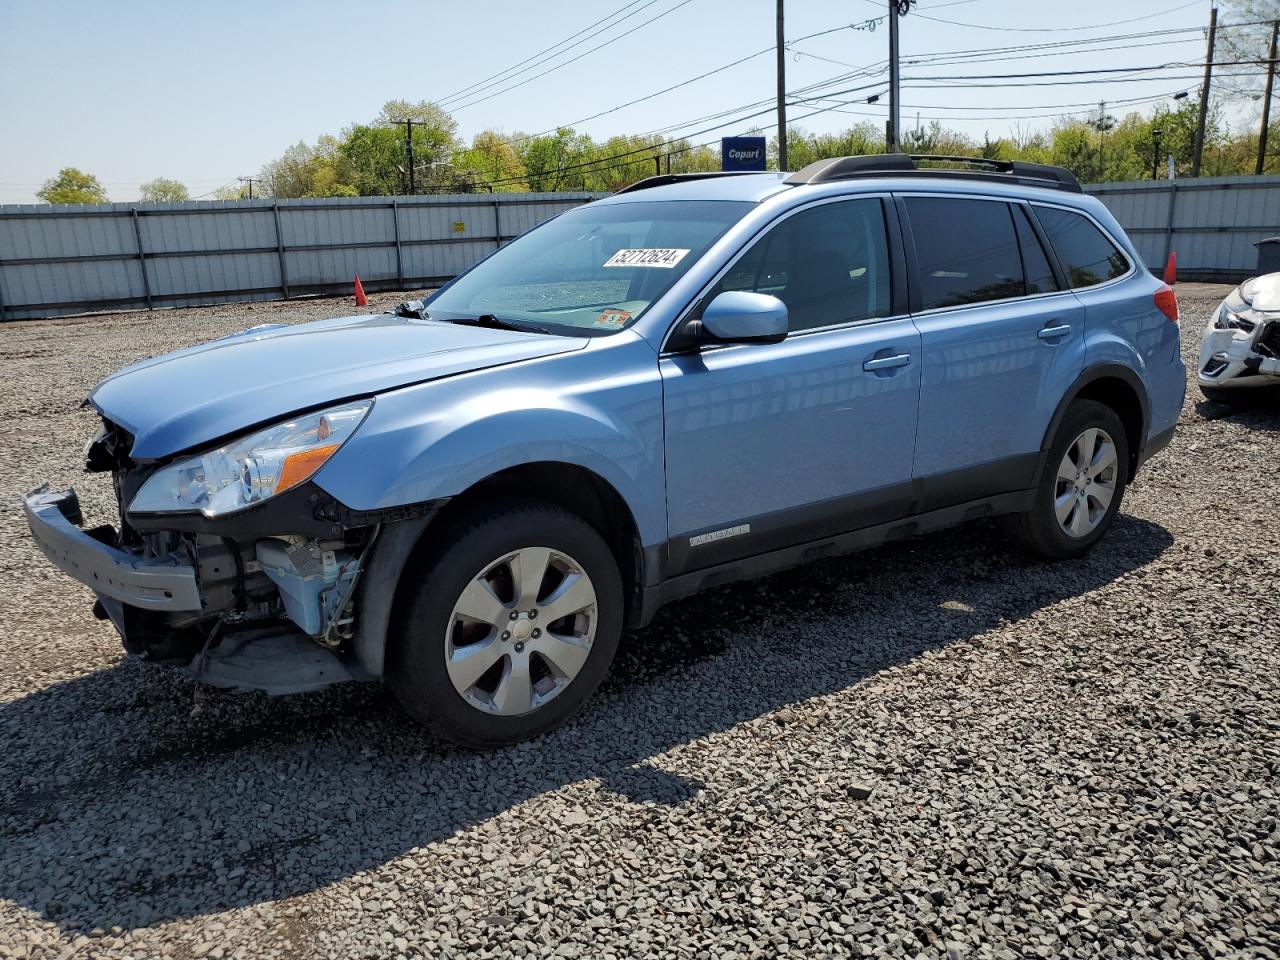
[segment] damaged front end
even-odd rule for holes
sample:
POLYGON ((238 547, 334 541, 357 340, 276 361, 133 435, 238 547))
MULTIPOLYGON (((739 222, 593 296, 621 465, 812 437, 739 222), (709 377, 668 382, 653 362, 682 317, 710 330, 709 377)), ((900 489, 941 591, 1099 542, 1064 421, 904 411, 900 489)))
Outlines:
POLYGON ((85 529, 75 491, 54 493, 42 488, 24 497, 24 509, 36 542, 52 563, 96 592, 95 614, 115 625, 128 652, 156 660, 189 665, 201 680, 214 685, 282 694, 312 690, 362 675, 351 652, 357 621, 357 591, 364 566, 378 539, 382 518, 350 513, 311 481, 311 477, 359 423, 369 403, 298 417, 205 453, 160 464, 139 464, 130 459, 131 436, 108 420, 86 450, 86 470, 112 474, 121 523, 85 529))
POLYGON ((1269 275, 1248 281, 1232 291, 1208 321, 1202 341, 1198 367, 1198 380, 1202 387, 1229 389, 1280 385, 1280 275, 1269 275))

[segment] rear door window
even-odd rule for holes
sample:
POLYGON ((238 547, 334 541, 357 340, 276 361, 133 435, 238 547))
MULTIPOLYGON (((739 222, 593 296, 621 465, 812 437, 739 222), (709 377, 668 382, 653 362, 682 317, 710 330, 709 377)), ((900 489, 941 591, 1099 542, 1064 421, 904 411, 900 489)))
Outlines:
POLYGON ((1024 296, 1026 291, 1019 243, 1009 205, 1003 201, 936 197, 907 197, 906 204, 916 251, 923 310, 1024 296))
POLYGON ((1058 286, 1043 247, 1030 222, 1026 209, 1021 204, 1013 206, 1014 216, 1022 258, 1026 284, 1027 295, 1056 291, 1058 286))
POLYGON ((1035 211, 1066 274, 1069 285, 1073 289, 1096 285, 1124 275, 1130 269, 1128 259, 1107 236, 1088 218, 1079 213, 1036 204, 1035 211))

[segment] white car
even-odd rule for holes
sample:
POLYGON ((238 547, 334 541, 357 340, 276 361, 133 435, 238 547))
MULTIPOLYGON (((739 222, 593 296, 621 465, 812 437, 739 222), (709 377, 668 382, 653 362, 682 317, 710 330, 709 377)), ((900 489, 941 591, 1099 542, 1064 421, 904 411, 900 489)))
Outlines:
POLYGON ((1208 320, 1203 337, 1197 369, 1200 388, 1206 399, 1229 404, 1242 404, 1280 396, 1280 273, 1272 273, 1248 280, 1232 291, 1208 320))

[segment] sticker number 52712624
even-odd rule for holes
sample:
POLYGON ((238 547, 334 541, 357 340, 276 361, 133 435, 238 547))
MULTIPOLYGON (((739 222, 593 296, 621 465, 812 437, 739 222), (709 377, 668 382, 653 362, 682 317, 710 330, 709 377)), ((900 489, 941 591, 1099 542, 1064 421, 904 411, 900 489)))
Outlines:
POLYGON ((618 250, 602 265, 606 267, 642 267, 671 268, 677 265, 690 251, 686 249, 672 248, 627 248, 618 250))

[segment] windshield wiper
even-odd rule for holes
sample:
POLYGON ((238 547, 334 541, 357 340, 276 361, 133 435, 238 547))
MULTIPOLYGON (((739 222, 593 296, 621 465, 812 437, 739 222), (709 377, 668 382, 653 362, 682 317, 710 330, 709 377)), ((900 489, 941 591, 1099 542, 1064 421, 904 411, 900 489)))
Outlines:
POLYGON ((552 331, 547 328, 527 322, 498 317, 492 314, 482 314, 475 317, 464 317, 452 318, 450 322, 457 324, 550 335, 552 331))

